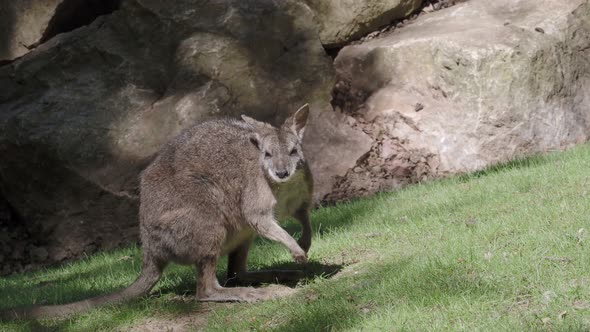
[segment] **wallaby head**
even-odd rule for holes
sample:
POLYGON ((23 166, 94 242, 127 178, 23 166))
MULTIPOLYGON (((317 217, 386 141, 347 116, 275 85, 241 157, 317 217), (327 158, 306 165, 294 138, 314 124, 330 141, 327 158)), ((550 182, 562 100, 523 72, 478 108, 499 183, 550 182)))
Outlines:
POLYGON ((279 183, 288 181, 295 172, 298 166, 305 161, 301 146, 303 135, 308 118, 309 112, 309 106, 306 104, 296 111, 294 115, 286 119, 280 128, 276 128, 266 123, 260 122, 242 114, 242 119, 255 129, 255 133, 251 136, 250 140, 260 151, 261 164, 265 173, 269 180, 279 183))

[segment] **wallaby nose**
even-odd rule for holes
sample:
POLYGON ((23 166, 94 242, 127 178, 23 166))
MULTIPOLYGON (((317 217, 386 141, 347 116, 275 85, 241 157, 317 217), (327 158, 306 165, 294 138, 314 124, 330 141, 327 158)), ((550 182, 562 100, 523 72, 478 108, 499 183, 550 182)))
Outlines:
POLYGON ((283 179, 289 176, 289 172, 285 170, 286 171, 277 171, 275 172, 277 176, 279 179, 283 179))

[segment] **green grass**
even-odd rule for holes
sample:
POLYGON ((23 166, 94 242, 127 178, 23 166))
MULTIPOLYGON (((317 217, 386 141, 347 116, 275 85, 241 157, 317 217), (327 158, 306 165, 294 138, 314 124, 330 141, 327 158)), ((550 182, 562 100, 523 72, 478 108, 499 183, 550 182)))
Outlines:
MULTIPOLYGON (((590 145, 583 145, 565 152, 539 156, 490 168, 481 172, 413 186, 367 199, 316 210, 312 217, 316 232, 310 253, 309 279, 297 286, 300 291, 292 297, 252 304, 201 305, 177 295, 194 295, 194 271, 189 267, 171 266, 150 296, 128 304, 103 308, 61 321, 54 320, 0 323, 0 330, 63 330, 67 331, 124 330, 146 319, 184 317, 188 315, 207 315, 206 324, 197 327, 215 331, 274 330, 279 331, 376 331, 381 330, 404 331, 517 331, 528 330, 569 331, 590 331, 590 145), (341 269, 340 273, 330 278, 331 273, 341 269)), ((139 272, 138 248, 129 248, 109 253, 102 253, 64 267, 0 279, 0 308, 36 302, 61 303, 116 290, 129 284, 139 272)), ((256 269, 289 265, 289 254, 280 245, 260 239, 251 253, 250 265, 256 269)))

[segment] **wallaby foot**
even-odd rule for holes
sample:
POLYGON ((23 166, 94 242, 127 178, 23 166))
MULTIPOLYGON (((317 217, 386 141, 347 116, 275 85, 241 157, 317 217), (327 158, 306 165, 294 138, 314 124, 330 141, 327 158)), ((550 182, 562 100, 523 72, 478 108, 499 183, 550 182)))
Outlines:
POLYGON ((197 274, 198 280, 196 296, 198 301, 209 302, 255 302, 260 300, 264 300, 291 293, 290 288, 282 286, 274 287, 255 288, 249 287, 240 287, 230 288, 222 287, 218 282, 215 272, 217 261, 217 257, 210 257, 201 260, 197 265, 197 274))

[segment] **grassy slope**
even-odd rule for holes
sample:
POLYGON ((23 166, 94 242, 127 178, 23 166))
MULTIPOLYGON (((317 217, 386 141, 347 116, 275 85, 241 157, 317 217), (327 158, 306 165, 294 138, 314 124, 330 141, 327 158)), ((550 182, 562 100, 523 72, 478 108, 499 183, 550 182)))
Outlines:
MULTIPOLYGON (((270 330, 293 331, 338 330, 506 330, 590 330, 590 195, 590 144, 566 152, 528 159, 470 175, 418 185, 369 199, 317 210, 312 217, 316 232, 310 255, 312 262, 310 271, 316 273, 346 266, 334 279, 318 276, 298 286, 302 290, 293 297, 259 303, 205 306, 181 299, 177 295, 194 293, 194 273, 190 268, 175 266, 170 268, 151 296, 129 304, 100 309, 62 321, 0 323, 0 330, 37 330, 43 328, 77 331, 125 329, 145 317, 172 317, 205 309, 209 310, 207 330, 270 330)), ((129 249, 100 254, 66 267, 0 279, 0 308, 44 300, 50 303, 60 303, 118 289, 130 283, 139 272, 138 248, 129 249)), ((275 267, 289 262, 289 255, 281 246, 261 240, 252 252, 251 264, 254 268, 275 267)))

